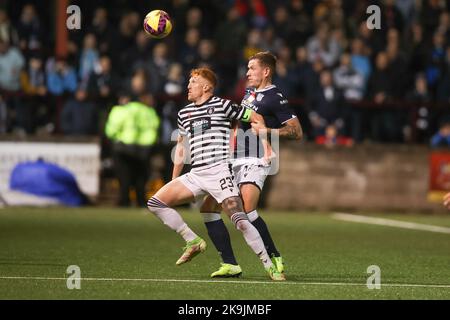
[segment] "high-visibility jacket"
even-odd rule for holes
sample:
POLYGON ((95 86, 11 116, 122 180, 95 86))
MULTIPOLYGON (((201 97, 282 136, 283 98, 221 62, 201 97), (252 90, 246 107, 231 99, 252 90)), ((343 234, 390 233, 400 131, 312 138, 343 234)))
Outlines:
POLYGON ((120 142, 129 145, 150 146, 156 143, 158 136, 158 130, 160 123, 160 119, 155 109, 140 102, 130 102, 124 105, 118 105, 113 107, 108 117, 105 128, 105 132, 107 137, 116 142, 120 142))

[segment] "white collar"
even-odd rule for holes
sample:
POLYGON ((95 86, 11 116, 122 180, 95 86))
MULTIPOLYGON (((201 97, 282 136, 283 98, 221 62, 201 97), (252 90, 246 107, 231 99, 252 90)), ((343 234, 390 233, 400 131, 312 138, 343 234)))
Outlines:
POLYGON ((255 89, 256 94, 257 93, 266 91, 276 87, 276 86, 272 84, 273 85, 270 85, 262 89, 257 90, 255 89))

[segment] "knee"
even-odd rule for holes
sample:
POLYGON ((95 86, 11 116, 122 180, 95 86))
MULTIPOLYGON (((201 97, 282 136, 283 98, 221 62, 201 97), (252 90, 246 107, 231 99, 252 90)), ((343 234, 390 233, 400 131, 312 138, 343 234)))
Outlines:
POLYGON ((227 213, 232 214, 236 213, 237 212, 242 212, 243 210, 242 201, 240 197, 238 197, 234 196, 236 197, 231 197, 224 200, 222 204, 222 207, 227 213))
POLYGON ((168 208, 168 206, 166 204, 155 197, 151 197, 147 202, 147 206, 149 210, 149 211, 156 215, 162 210, 160 209, 168 208))

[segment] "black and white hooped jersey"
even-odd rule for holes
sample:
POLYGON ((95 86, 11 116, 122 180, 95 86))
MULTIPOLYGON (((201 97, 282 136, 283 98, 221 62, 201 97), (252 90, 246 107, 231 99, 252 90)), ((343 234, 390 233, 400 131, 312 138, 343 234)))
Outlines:
POLYGON ((178 126, 180 135, 187 136, 189 142, 191 162, 192 169, 197 170, 202 169, 206 169, 229 160, 230 154, 229 144, 231 125, 232 120, 239 120, 244 116, 245 108, 228 100, 213 96, 201 105, 190 104, 181 109, 178 113, 178 126))

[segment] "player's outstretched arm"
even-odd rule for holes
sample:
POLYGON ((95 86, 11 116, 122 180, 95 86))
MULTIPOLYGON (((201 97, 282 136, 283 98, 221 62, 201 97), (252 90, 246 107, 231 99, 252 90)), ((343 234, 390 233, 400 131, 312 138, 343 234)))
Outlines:
POLYGON ((172 176, 172 180, 180 176, 184 166, 185 153, 184 142, 184 136, 180 135, 179 135, 177 139, 177 143, 174 158, 174 164, 172 176))

